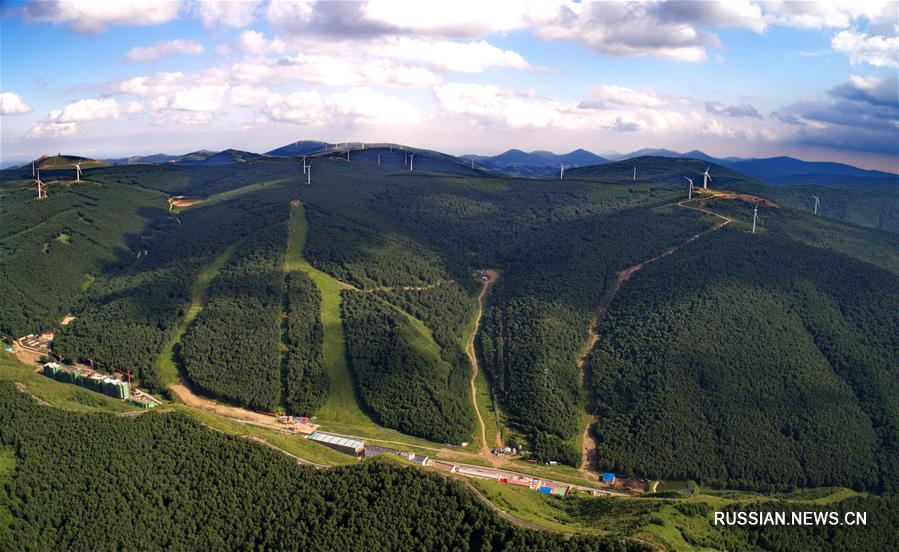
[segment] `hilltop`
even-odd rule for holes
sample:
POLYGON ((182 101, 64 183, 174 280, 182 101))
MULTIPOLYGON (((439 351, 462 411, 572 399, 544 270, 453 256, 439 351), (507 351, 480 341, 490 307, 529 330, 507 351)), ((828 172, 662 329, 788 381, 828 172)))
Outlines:
MULTIPOLYGON (((105 161, 74 155, 65 155, 59 154, 55 156, 42 156, 34 161, 34 167, 43 170, 57 170, 70 169, 74 170, 74 163, 80 163, 82 170, 93 168, 110 166, 111 164, 105 161)), ((18 168, 18 170, 23 171, 28 170, 30 176, 31 162, 18 168)))

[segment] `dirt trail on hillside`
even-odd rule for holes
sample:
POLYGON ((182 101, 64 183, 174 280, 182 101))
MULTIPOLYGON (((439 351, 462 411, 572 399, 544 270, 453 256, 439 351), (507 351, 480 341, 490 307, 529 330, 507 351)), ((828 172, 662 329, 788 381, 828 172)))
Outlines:
POLYGON ((480 426, 481 434, 481 454, 489 460, 492 454, 487 441, 486 426, 478 406, 476 381, 479 371, 479 367, 474 347, 474 342, 478 332, 483 314, 484 299, 491 285, 496 281, 498 274, 496 270, 484 270, 483 273, 487 275, 488 279, 482 281, 480 290, 477 301, 478 303, 478 309, 475 327, 469 339, 466 350, 472 369, 472 375, 470 381, 471 397, 475 412, 480 426))
MULTIPOLYGON (((677 203, 680 207, 696 210, 718 218, 722 220, 711 227, 692 236, 684 241, 669 248, 662 253, 631 266, 617 273, 615 281, 609 291, 603 298, 589 327, 590 341, 583 356, 578 360, 578 366, 581 370, 582 382, 587 388, 589 409, 593 411, 593 402, 592 375, 589 370, 585 369, 591 353, 600 339, 599 328, 611 303, 621 288, 635 272, 649 264, 672 254, 682 247, 706 234, 720 229, 733 221, 729 218, 704 208, 686 205, 690 201, 698 202, 698 200, 687 200, 677 203)), ((597 445, 590 431, 590 427, 598 420, 591 414, 583 433, 582 460, 580 470, 586 475, 593 477, 598 472, 597 463, 597 445)))
POLYGON ((283 427, 275 417, 267 415, 241 408, 222 404, 195 394, 184 383, 170 384, 169 389, 186 405, 190 407, 211 412, 238 421, 250 421, 262 424, 275 429, 282 429, 283 427))

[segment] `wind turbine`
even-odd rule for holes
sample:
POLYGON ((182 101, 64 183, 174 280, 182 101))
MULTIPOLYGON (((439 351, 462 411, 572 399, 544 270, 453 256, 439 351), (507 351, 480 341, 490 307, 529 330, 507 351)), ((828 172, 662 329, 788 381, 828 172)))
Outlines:
POLYGON ((560 180, 563 180, 564 176, 564 163, 560 163, 560 180))
POLYGON ((414 153, 410 153, 409 158, 409 167, 410 171, 414 171, 413 170, 414 153))
POLYGON ((35 176, 35 166, 33 161, 32 163, 32 178, 36 177, 35 176))
POLYGON ((74 163, 74 164, 76 171, 76 182, 80 182, 81 172, 81 164, 80 162, 78 163, 74 163))
POLYGON ((707 166, 707 168, 704 173, 703 176, 703 189, 707 189, 707 186, 708 182, 712 180, 712 179, 709 173, 710 166, 707 166))
POLYGON ((684 176, 685 179, 689 182, 689 186, 688 199, 692 199, 693 185, 693 181, 691 178, 684 176))
POLYGON ((306 167, 307 185, 311 184, 311 161, 306 167))
POLYGON ((38 195, 37 199, 42 199, 47 197, 47 193, 43 188, 43 183, 40 177, 40 172, 38 167, 36 176, 36 180, 38 195))
POLYGON ((471 169, 474 169, 474 158, 472 158, 471 161, 471 169))
POLYGON ((819 197, 817 196, 811 196, 813 197, 815 201, 814 206, 814 214, 817 216, 820 205, 819 197))
POLYGON ((637 180, 636 179, 636 165, 634 165, 633 170, 633 181, 637 180))
POLYGON ((348 144, 347 149, 347 161, 349 164, 350 160, 350 147, 348 144))
POLYGON ((752 233, 755 234, 757 221, 758 221, 758 209, 759 203, 757 202, 754 209, 752 229, 752 233))
POLYGON ((377 164, 380 165, 381 163, 381 153, 378 153, 377 156, 377 164))
POLYGON ((302 159, 303 173, 304 174, 306 174, 307 170, 306 156, 304 155, 302 159))

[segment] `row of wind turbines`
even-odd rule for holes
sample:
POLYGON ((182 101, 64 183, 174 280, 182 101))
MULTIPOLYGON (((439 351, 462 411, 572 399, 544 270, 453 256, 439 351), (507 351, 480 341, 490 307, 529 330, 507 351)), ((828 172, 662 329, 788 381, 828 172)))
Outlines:
MULTIPOLYGON (((301 159, 302 172, 306 177, 306 185, 311 184, 311 170, 312 160, 307 160, 307 155, 303 155, 301 159)), ((414 171, 414 158, 416 154, 411 152, 404 152, 404 167, 408 167, 409 171, 414 171)), ((348 164, 351 160, 350 156, 352 149, 352 145, 345 142, 346 152, 346 160, 348 164)), ((377 165, 381 165, 381 151, 376 154, 377 165)), ((393 146, 389 144, 388 149, 391 154, 393 151, 393 146)), ((365 150, 365 145, 363 141, 360 150, 365 150)), ((474 160, 471 160, 471 167, 474 168, 474 160)), ((333 149, 339 149, 336 144, 333 149)), ((322 151, 327 151, 327 148, 322 151)))

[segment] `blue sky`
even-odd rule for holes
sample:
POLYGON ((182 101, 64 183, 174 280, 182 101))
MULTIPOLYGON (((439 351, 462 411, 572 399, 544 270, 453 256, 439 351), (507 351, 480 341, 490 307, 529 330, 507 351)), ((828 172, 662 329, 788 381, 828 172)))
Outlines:
POLYGON ((63 152, 101 157, 228 148, 264 151, 298 139, 394 141, 456 153, 497 153, 512 147, 566 151, 580 147, 599 153, 661 147, 684 151, 696 148, 717 156, 791 155, 810 160, 834 160, 896 172, 899 125, 896 85, 899 45, 896 2, 624 2, 515 1, 432 3, 400 0, 357 2, 290 2, 273 0, 241 2, 133 0, 129 2, 55 1, 2 3, 0 49, 0 161, 27 160, 45 153, 63 152))

